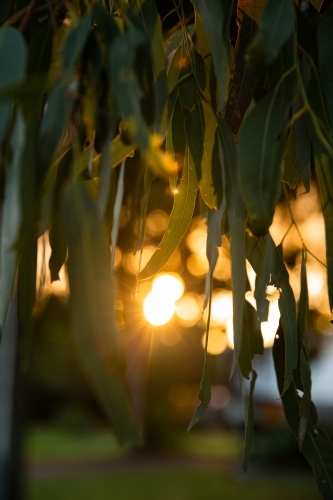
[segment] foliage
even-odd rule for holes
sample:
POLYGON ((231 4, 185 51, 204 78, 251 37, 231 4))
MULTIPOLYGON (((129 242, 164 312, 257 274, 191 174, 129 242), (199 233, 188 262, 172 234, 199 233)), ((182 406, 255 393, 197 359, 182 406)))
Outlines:
MULTIPOLYGON (((206 306, 211 307, 212 279, 222 235, 230 238, 234 303, 234 354, 232 374, 239 368, 242 377, 251 380, 247 414, 244 466, 246 470, 253 430, 253 396, 256 374, 252 367, 253 355, 263 353, 262 339, 256 325, 255 310, 246 303, 246 258, 257 274, 255 294, 259 321, 267 320, 266 284, 276 285, 280 292, 281 327, 275 343, 274 356, 279 387, 288 421, 307 460, 312 464, 323 499, 333 498, 333 447, 325 433, 317 428, 316 412, 311 399, 311 378, 305 335, 308 303, 306 272, 307 248, 303 245, 300 304, 297 309, 283 257, 283 241, 277 247, 268 232, 282 192, 287 198, 299 182, 309 191, 312 171, 319 183, 326 229, 327 272, 330 309, 333 305, 333 115, 332 28, 333 5, 328 4, 321 14, 321 1, 263 0, 239 0, 237 6, 224 0, 192 0, 194 16, 185 17, 182 3, 173 5, 180 22, 170 30, 164 30, 154 0, 75 1, 55 0, 5 0, 0 6, 0 118, 1 168, 0 326, 4 324, 9 303, 16 287, 26 355, 31 347, 32 311, 36 296, 37 238, 48 229, 52 251, 50 266, 52 280, 57 280, 60 268, 66 262, 69 280, 72 328, 82 363, 121 442, 139 443, 140 434, 125 387, 123 341, 117 325, 114 303, 115 285, 111 270, 116 245, 126 159, 136 149, 142 170, 139 177, 146 190, 140 200, 139 184, 135 212, 139 214, 138 250, 143 242, 145 212, 152 175, 169 177, 175 203, 160 247, 137 277, 145 280, 158 272, 176 249, 189 224, 199 198, 208 224, 207 255, 210 267, 206 290, 206 306), (113 168, 122 163, 118 177, 113 168)), ((191 426, 200 418, 210 399, 209 373, 205 362, 200 394, 202 404, 196 411, 191 426)))

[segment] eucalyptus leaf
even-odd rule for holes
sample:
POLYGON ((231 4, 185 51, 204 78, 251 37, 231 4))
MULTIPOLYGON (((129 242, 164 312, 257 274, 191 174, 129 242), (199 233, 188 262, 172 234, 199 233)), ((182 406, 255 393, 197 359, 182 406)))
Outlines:
POLYGON ((211 397, 211 384, 206 359, 205 361, 202 379, 200 385, 200 389, 198 397, 201 402, 199 406, 195 410, 193 416, 189 425, 187 429, 187 434, 191 429, 191 428, 199 422, 202 418, 205 412, 209 405, 211 397))
POLYGON ((326 10, 318 29, 318 57, 319 61, 320 75, 323 86, 326 101, 331 124, 333 127, 333 73, 331 61, 331 56, 333 49, 333 34, 332 30, 333 14, 333 6, 331 5, 326 10))
POLYGON ((178 191, 174 196, 174 203, 167 228, 158 248, 138 276, 138 280, 144 280, 149 278, 161 270, 164 265, 177 248, 189 225, 194 211, 197 191, 198 183, 193 161, 188 150, 186 150, 185 162, 183 170, 182 181, 179 185, 178 191))
POLYGON ((64 68, 68 71, 73 71, 76 64, 80 56, 88 37, 92 22, 92 17, 90 11, 85 16, 79 19, 69 33, 65 41, 63 50, 64 68))
POLYGON ((246 422, 245 437, 244 449, 243 454, 243 471, 246 472, 248 465, 249 457, 251 449, 252 442, 254 430, 254 399, 253 401, 254 394, 255 384, 257 377, 257 373, 252 369, 252 375, 250 387, 249 398, 247 410, 246 422))

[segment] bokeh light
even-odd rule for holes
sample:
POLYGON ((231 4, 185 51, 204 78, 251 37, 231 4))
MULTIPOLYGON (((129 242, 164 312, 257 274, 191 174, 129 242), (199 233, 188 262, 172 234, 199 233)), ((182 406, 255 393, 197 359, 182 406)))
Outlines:
POLYGON ((161 273, 156 276, 153 281, 152 288, 153 292, 157 295, 171 300, 175 302, 183 295, 184 291, 184 283, 180 276, 175 273, 161 273))
POLYGON ((143 269, 154 253, 158 247, 152 245, 148 245, 143 247, 141 259, 141 265, 140 262, 140 251, 136 252, 135 255, 131 251, 125 253, 122 260, 123 268, 128 274, 136 276, 139 272, 139 268, 143 269))
POLYGON ((163 234, 167 228, 168 220, 168 216, 166 212, 162 210, 157 209, 152 211, 148 214, 146 220, 146 229, 148 234, 153 237, 157 237, 163 234))
POLYGON ((199 303, 199 295, 194 293, 186 293, 180 298, 176 304, 176 313, 178 322, 181 326, 186 327, 192 327, 197 323, 200 318, 201 314, 201 309, 199 303))
POLYGON ((209 406, 215 409, 221 409, 223 408, 229 403, 230 399, 230 393, 228 389, 224 385, 220 384, 216 384, 211 386, 211 398, 209 406))
MULTIPOLYGON (((211 328, 209 332, 208 344, 207 348, 207 352, 212 355, 218 355, 224 352, 228 345, 228 341, 225 332, 218 328, 211 328)), ((202 346, 205 347, 206 337, 206 333, 204 333, 202 337, 202 346)))
POLYGON ((144 313, 146 318, 151 325, 156 326, 161 326, 167 323, 173 317, 175 310, 175 302, 170 299, 168 300, 165 296, 161 296, 151 291, 147 296, 144 301, 144 313))

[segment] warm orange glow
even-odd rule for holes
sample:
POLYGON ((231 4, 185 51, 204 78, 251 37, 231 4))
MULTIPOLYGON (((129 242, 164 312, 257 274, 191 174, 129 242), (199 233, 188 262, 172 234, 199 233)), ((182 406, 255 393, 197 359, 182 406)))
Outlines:
POLYGON ((153 281, 152 287, 153 293, 161 297, 165 297, 166 300, 170 300, 175 302, 183 295, 184 291, 184 283, 180 276, 175 273, 162 273, 157 275, 153 281))
POLYGON ((177 384, 172 385, 169 390, 168 393, 168 399, 171 404, 175 406, 185 406, 189 405, 192 401, 192 392, 191 387, 185 384, 179 383, 175 383, 177 384))
POLYGON ((169 346, 173 346, 179 343, 181 339, 181 336, 179 331, 175 329, 169 329, 169 327, 167 331, 162 331, 160 335, 159 336, 160 341, 165 345, 169 346))
POLYGON ((134 256, 133 252, 128 252, 123 256, 122 263, 124 268, 127 273, 136 276, 139 271, 139 264, 142 270, 146 264, 156 250, 157 247, 152 245, 148 245, 143 248, 141 260, 141 266, 140 263, 140 254, 139 250, 134 256))
POLYGON ((146 219, 146 227, 148 234, 154 237, 158 236, 164 233, 166 229, 168 222, 168 216, 166 212, 162 210, 157 209, 150 212, 146 219))
POLYGON ((186 293, 176 304, 176 313, 178 321, 181 326, 188 327, 192 327, 197 323, 200 318, 201 313, 201 309, 198 302, 198 295, 191 293, 186 293))
POLYGON ((59 272, 59 280, 53 281, 51 284, 51 277, 49 267, 49 261, 51 254, 51 247, 49 241, 49 235, 47 230, 42 236, 38 238, 37 245, 37 260, 36 283, 37 296, 40 298, 44 295, 52 294, 61 297, 67 297, 69 290, 67 273, 64 264, 59 272))
POLYGON ((161 326, 167 323, 173 317, 175 310, 175 305, 174 301, 170 300, 166 300, 166 297, 162 297, 152 292, 147 295, 147 296, 144 302, 144 313, 147 320, 151 325, 156 326, 161 326))
POLYGON ((207 273, 209 269, 208 261, 205 254, 198 254, 192 253, 188 258, 186 264, 186 266, 189 272, 194 276, 198 278, 204 278, 207 273))
MULTIPOLYGON (((207 352, 212 355, 216 355, 220 354, 225 351, 227 347, 228 341, 227 343, 227 338, 224 332, 220 329, 216 328, 211 328, 209 334, 207 352)), ((202 337, 202 344, 205 348, 206 337, 206 333, 204 333, 202 337)))

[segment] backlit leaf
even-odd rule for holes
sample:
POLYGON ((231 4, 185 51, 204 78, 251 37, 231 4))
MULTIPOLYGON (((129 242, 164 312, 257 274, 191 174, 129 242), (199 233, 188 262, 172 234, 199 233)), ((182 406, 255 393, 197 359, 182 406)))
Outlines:
POLYGON ((214 68, 217 81, 218 91, 218 110, 222 113, 226 97, 230 71, 229 66, 229 49, 226 45, 223 35, 224 17, 223 7, 220 0, 213 0, 209 2, 206 0, 191 0, 201 20, 211 47, 214 68))
POLYGON ((296 19, 295 8, 292 0, 281 0, 277 2, 274 0, 268 0, 265 8, 259 22, 258 32, 256 34, 248 49, 247 62, 251 69, 258 72, 269 65, 277 56, 284 42, 288 39, 292 32, 296 19))
MULTIPOLYGON (((298 168, 301 176, 302 182, 307 192, 310 190, 311 176, 311 139, 306 116, 302 115, 294 122, 293 127, 293 131, 295 144, 295 148, 298 168)), ((298 98, 295 102, 293 108, 293 112, 294 114, 301 109, 301 98, 298 98)))
POLYGON ((248 227, 257 237, 266 233, 272 221, 276 205, 279 199, 281 187, 281 165, 284 145, 283 136, 284 125, 280 110, 280 104, 274 92, 259 102, 247 116, 240 130, 238 165, 243 195, 248 213, 248 227))
MULTIPOLYGON (((300 175, 296 153, 296 143, 295 138, 294 125, 290 131, 286 147, 283 158, 282 167, 282 180, 288 184, 291 189, 295 189, 299 180, 300 175)), ((311 141, 310 144, 311 147, 311 141)))
POLYGON ((160 270, 177 248, 189 225, 194 211, 198 182, 193 162, 187 149, 185 158, 185 162, 182 174, 182 180, 178 187, 178 191, 174 196, 174 202, 167 229, 158 248, 139 275, 137 279, 141 280, 148 279, 160 270))

